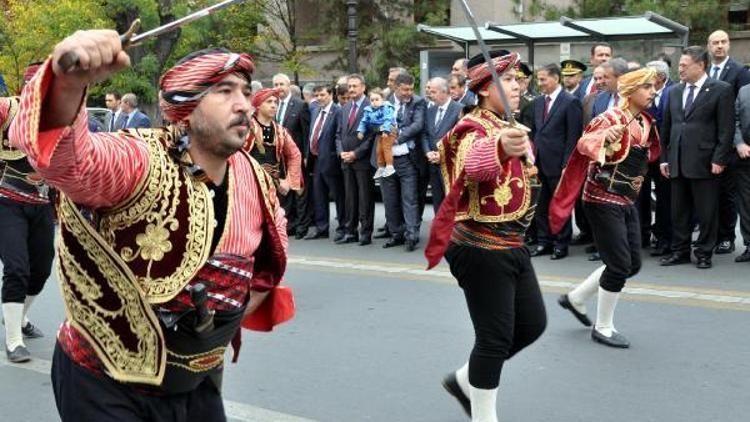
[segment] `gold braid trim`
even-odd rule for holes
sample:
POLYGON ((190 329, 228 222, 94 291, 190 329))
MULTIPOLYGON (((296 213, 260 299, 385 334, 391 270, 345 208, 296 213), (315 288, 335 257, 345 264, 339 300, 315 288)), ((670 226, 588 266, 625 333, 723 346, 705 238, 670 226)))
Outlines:
POLYGON ((9 103, 9 109, 4 121, 0 123, 0 160, 7 161, 19 160, 25 158, 26 154, 22 151, 14 148, 10 145, 10 141, 8 137, 8 130, 18 111, 20 101, 20 97, 11 97, 7 99, 9 103))
POLYGON ((160 324, 137 281, 125 262, 107 245, 105 241, 84 218, 76 206, 65 195, 61 195, 60 211, 61 223, 60 230, 71 234, 103 277, 95 277, 84 270, 63 239, 59 246, 58 274, 67 318, 92 346, 108 372, 117 381, 160 385, 164 376, 166 364, 166 347, 160 324), (122 340, 122 334, 115 331, 112 323, 114 318, 125 318, 128 322, 128 327, 137 344, 134 348, 128 348, 122 340), (103 298, 103 287, 115 294, 121 305, 115 309, 108 309, 99 301, 103 298), (102 278, 107 284, 101 287, 102 278))
POLYGON ((222 346, 206 352, 192 355, 183 355, 167 350, 168 355, 179 361, 171 360, 166 364, 178 367, 193 373, 202 373, 218 367, 223 364, 224 360, 223 358, 226 347, 222 346))

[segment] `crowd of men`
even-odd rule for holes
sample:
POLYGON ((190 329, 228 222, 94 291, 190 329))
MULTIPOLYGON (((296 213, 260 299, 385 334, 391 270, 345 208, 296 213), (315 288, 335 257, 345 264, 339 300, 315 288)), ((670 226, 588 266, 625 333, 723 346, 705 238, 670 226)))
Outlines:
MULTIPOLYGON (((407 252, 416 250, 428 192, 436 212, 446 193, 436 144, 476 103, 476 97, 468 88, 466 59, 458 59, 447 76, 431 78, 425 88, 426 98, 414 94, 415 80, 403 67, 390 68, 382 97, 395 108, 396 122, 392 174, 373 181, 379 132, 370 131, 360 140, 356 132, 370 103, 365 78, 357 73, 340 77, 336 84, 308 84, 299 89, 281 72, 271 79, 278 94, 274 120, 288 131, 301 155, 302 189, 292 189, 281 198, 289 220, 288 233, 298 239, 321 239, 333 236, 334 243, 368 245, 375 239, 385 239, 384 249, 404 245, 407 252), (374 229, 375 196, 378 189, 384 204, 386 225, 374 229), (329 200, 334 199, 336 228, 330 229, 329 200)), ((652 164, 639 198, 642 242, 664 266, 690 262, 691 245, 699 268, 711 267, 711 255, 733 253, 738 216, 745 246, 750 245, 750 167, 746 159, 750 154, 750 92, 740 90, 750 82, 750 71, 729 56, 730 39, 724 30, 710 34, 706 47, 685 48, 675 70, 669 56, 662 53, 644 65, 658 72, 657 93, 648 112, 657 120, 664 152, 659 163, 652 164), (677 70, 680 81, 671 80, 670 73, 677 70), (696 241, 691 240, 695 228, 700 232, 696 241)), ((531 131, 542 188, 537 213, 526 240, 533 256, 549 255, 553 261, 567 257, 570 245, 585 245, 590 260, 600 259, 579 200, 573 218, 579 234, 574 237, 573 222, 569 222, 554 236, 549 229, 549 204, 570 155, 588 122, 621 102, 617 92, 618 77, 643 65, 616 56, 612 46, 603 42, 592 45, 588 65, 573 59, 544 65, 533 71, 522 62, 516 74, 523 94, 515 117, 531 131)), ((106 104, 111 111, 104 130, 149 126, 148 117, 137 109, 137 100, 133 94, 107 93, 106 104)), ((735 261, 750 262, 750 250, 746 249, 735 261)), ((254 93, 263 87, 258 81, 253 81, 254 93)))

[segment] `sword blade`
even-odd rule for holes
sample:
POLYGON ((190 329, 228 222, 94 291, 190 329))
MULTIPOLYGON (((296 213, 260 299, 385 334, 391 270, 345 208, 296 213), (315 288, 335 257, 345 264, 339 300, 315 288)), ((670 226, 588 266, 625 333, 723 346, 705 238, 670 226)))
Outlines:
POLYGON ((130 39, 130 43, 134 45, 149 39, 154 38, 177 29, 187 24, 233 5, 245 2, 247 0, 224 0, 224 1, 197 11, 191 14, 161 26, 134 36, 130 39))
POLYGON ((473 31, 488 67, 491 73, 493 82, 495 85, 500 99, 504 109, 504 114, 506 119, 511 126, 515 125, 516 121, 507 98, 500 82, 499 77, 492 63, 492 58, 490 57, 489 50, 482 37, 473 14, 466 0, 461 0, 460 2, 465 13, 465 15, 473 31))

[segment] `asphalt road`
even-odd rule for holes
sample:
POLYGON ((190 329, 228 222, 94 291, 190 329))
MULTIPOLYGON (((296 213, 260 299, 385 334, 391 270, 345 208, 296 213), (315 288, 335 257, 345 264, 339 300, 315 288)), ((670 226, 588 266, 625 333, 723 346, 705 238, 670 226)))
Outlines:
MULTIPOLYGON (((321 421, 417 421, 446 422, 467 420, 457 404, 440 387, 441 376, 464 363, 471 347, 472 332, 463 297, 444 265, 425 273, 422 244, 417 252, 381 248, 382 240, 370 246, 338 246, 327 240, 291 241, 287 284, 295 289, 298 317, 270 333, 246 333, 239 363, 227 365, 224 390, 230 421, 298 422, 321 421)), ((498 406, 502 421, 612 422, 681 421, 746 422, 750 417, 750 265, 732 263, 732 256, 716 257, 712 270, 698 270, 691 266, 663 268, 646 255, 643 271, 628 283, 628 290, 616 313, 615 324, 633 342, 630 350, 614 350, 591 342, 589 332, 556 304, 556 296, 583 278, 599 264, 588 262, 581 248, 573 248, 570 258, 554 262, 543 256, 534 260, 547 306, 549 326, 539 341, 506 364, 502 377, 498 406)), ((0 421, 57 421, 48 373, 55 333, 63 314, 56 280, 51 280, 30 315, 48 336, 27 343, 35 359, 27 364, 11 365, 0 354, 0 421)))

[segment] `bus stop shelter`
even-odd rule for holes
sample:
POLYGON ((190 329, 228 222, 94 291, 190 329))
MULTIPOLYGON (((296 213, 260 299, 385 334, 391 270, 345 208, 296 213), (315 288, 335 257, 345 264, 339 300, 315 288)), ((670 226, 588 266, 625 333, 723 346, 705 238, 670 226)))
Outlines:
MULTIPOLYGON (((573 19, 562 16, 559 21, 502 24, 487 22, 479 31, 486 44, 495 46, 524 44, 528 48, 529 66, 534 66, 534 48, 537 43, 558 43, 635 40, 652 39, 679 39, 679 45, 686 47, 688 43, 689 28, 653 12, 647 12, 641 16, 634 16, 588 19, 573 19)), ((419 24, 418 31, 457 43, 464 51, 464 56, 468 59, 470 47, 478 44, 472 28, 468 26, 454 27, 439 27, 419 24)))

